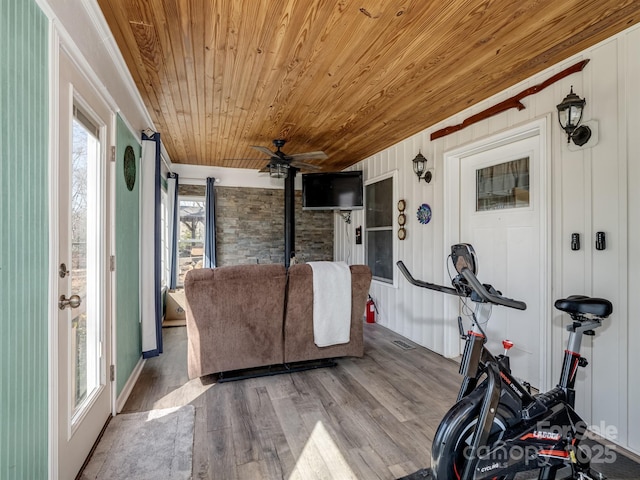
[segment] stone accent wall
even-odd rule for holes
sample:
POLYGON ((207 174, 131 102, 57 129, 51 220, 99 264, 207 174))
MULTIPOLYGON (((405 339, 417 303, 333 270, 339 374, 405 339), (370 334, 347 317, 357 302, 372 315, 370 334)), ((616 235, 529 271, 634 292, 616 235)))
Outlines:
MULTIPOLYGON (((284 190, 255 188, 225 187, 216 187, 216 214, 217 266, 260 263, 284 263, 284 190)), ((334 222, 334 211, 302 211, 301 191, 296 191, 295 206, 296 260, 300 262, 333 260, 334 222)))

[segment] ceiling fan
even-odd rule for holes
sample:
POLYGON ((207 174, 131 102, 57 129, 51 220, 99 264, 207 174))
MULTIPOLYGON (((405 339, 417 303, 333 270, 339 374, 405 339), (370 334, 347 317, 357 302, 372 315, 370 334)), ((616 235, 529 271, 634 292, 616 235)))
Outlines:
POLYGON ((269 172, 272 177, 283 178, 287 176, 289 167, 293 167, 306 170, 321 170, 319 166, 303 162, 303 160, 323 160, 329 157, 322 151, 317 151, 287 155, 281 149, 287 141, 283 139, 274 139, 273 143, 276 148, 275 152, 263 146, 252 146, 250 147, 270 157, 270 161, 264 168, 259 171, 264 172, 269 172))

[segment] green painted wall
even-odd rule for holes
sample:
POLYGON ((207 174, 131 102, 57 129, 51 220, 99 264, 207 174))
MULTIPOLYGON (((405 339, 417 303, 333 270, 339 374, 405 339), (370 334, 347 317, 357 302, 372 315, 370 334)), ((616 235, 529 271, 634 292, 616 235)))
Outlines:
POLYGON ((1 0, 0 5, 0 478, 4 480, 46 479, 48 467, 48 218, 48 20, 33 0, 1 0))
POLYGON ((117 124, 116 155, 116 214, 115 218, 116 230, 116 315, 117 393, 119 396, 141 356, 141 345, 139 283, 139 191, 141 147, 137 139, 118 115, 117 124), (131 146, 134 150, 136 161, 136 180, 132 192, 127 189, 124 174, 124 153, 127 146, 131 146))

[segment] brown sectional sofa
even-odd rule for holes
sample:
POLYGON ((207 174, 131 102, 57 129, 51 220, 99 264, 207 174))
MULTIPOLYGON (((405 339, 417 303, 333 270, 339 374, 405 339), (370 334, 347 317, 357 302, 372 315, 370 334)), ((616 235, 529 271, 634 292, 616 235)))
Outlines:
POLYGON ((312 271, 309 265, 301 264, 290 266, 288 273, 283 265, 244 265, 192 270, 185 277, 186 319, 188 338, 188 376, 194 378, 215 373, 310 360, 363 355, 363 316, 371 278, 371 270, 365 265, 350 265, 352 281, 352 301, 350 343, 319 348, 315 345, 313 337, 313 290, 312 271))

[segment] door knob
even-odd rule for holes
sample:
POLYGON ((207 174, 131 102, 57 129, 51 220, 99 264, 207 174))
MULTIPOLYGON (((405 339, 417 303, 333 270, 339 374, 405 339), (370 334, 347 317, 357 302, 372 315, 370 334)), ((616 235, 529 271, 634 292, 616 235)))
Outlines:
POLYGON ((72 295, 67 299, 64 294, 59 297, 59 309, 64 310, 68 306, 73 309, 74 308, 78 308, 81 304, 81 300, 80 296, 76 295, 72 295))

